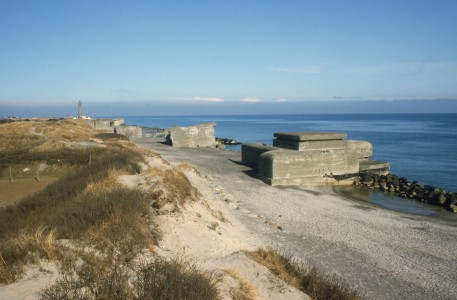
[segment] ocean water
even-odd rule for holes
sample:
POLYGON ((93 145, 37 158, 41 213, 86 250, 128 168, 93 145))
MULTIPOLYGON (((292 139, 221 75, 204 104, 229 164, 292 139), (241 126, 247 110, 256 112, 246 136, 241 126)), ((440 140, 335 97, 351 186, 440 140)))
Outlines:
MULTIPOLYGON (((390 162, 392 173, 401 176, 450 191, 457 192, 457 114, 402 114, 306 115, 296 115, 260 115, 176 116, 124 117, 127 124, 154 127, 165 128, 178 125, 187 126, 205 122, 213 122, 217 124, 215 131, 217 137, 232 138, 240 142, 256 142, 272 144, 273 132, 308 131, 326 131, 348 133, 348 139, 368 141, 373 144, 373 159, 390 162)), ((230 149, 239 151, 240 147, 234 147, 230 149)))

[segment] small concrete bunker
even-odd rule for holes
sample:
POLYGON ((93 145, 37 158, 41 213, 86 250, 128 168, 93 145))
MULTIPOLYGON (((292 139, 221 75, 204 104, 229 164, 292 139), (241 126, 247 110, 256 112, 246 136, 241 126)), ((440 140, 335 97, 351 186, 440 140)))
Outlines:
POLYGON ((121 126, 117 126, 114 128, 114 132, 120 134, 124 135, 130 138, 139 138, 143 137, 143 132, 141 127, 139 126, 135 126, 119 125, 121 126))
POLYGON ((265 182, 271 185, 309 185, 332 184, 352 184, 358 177, 360 173, 370 173, 385 174, 389 173, 389 164, 371 160, 372 152, 372 146, 370 142, 362 141, 346 140, 347 135, 343 133, 319 132, 288 132, 284 133, 274 133, 273 147, 260 144, 242 144, 242 162, 255 170, 260 178, 265 182))
POLYGON ((214 133, 215 123, 205 123, 193 126, 185 127, 178 126, 171 128, 165 129, 166 135, 166 143, 175 147, 216 147, 216 141, 214 133))

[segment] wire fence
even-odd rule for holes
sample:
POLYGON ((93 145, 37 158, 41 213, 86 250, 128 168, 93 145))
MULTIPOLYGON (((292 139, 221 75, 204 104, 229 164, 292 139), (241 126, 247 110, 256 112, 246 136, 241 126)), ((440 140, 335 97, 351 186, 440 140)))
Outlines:
POLYGON ((0 178, 5 178, 11 182, 12 182, 16 179, 22 179, 33 178, 38 181, 40 180, 40 175, 47 172, 47 165, 61 165, 65 164, 76 165, 80 165, 91 164, 92 158, 92 151, 86 151, 67 149, 52 151, 31 152, 29 149, 24 148, 22 149, 16 149, 2 152, 0 158, 0 178))

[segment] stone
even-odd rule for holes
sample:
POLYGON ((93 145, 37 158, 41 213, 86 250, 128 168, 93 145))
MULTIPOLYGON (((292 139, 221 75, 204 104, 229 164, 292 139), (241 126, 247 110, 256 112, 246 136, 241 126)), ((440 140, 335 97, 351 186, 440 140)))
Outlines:
POLYGON ((453 203, 455 204, 451 204, 449 207, 450 211, 455 212, 453 213, 457 213, 457 203, 453 203))
POLYGON ((365 184, 371 184, 373 181, 374 180, 370 177, 372 176, 366 175, 362 178, 362 183, 365 184))

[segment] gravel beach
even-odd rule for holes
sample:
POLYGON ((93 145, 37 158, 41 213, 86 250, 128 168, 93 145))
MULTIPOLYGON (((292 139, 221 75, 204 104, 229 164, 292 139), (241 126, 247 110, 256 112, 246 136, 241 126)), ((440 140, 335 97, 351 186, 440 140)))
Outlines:
POLYGON ((160 143, 154 138, 133 139, 136 144, 156 151, 172 164, 187 162, 196 167, 203 177, 211 178, 210 186, 220 197, 220 201, 229 206, 237 220, 249 229, 252 235, 267 242, 271 247, 285 250, 304 263, 313 265, 326 274, 334 276, 340 281, 359 291, 368 299, 457 299, 457 226, 455 222, 391 211, 368 204, 349 200, 327 188, 311 187, 271 187, 256 179, 252 171, 241 163, 241 152, 202 148, 174 148, 160 143))

